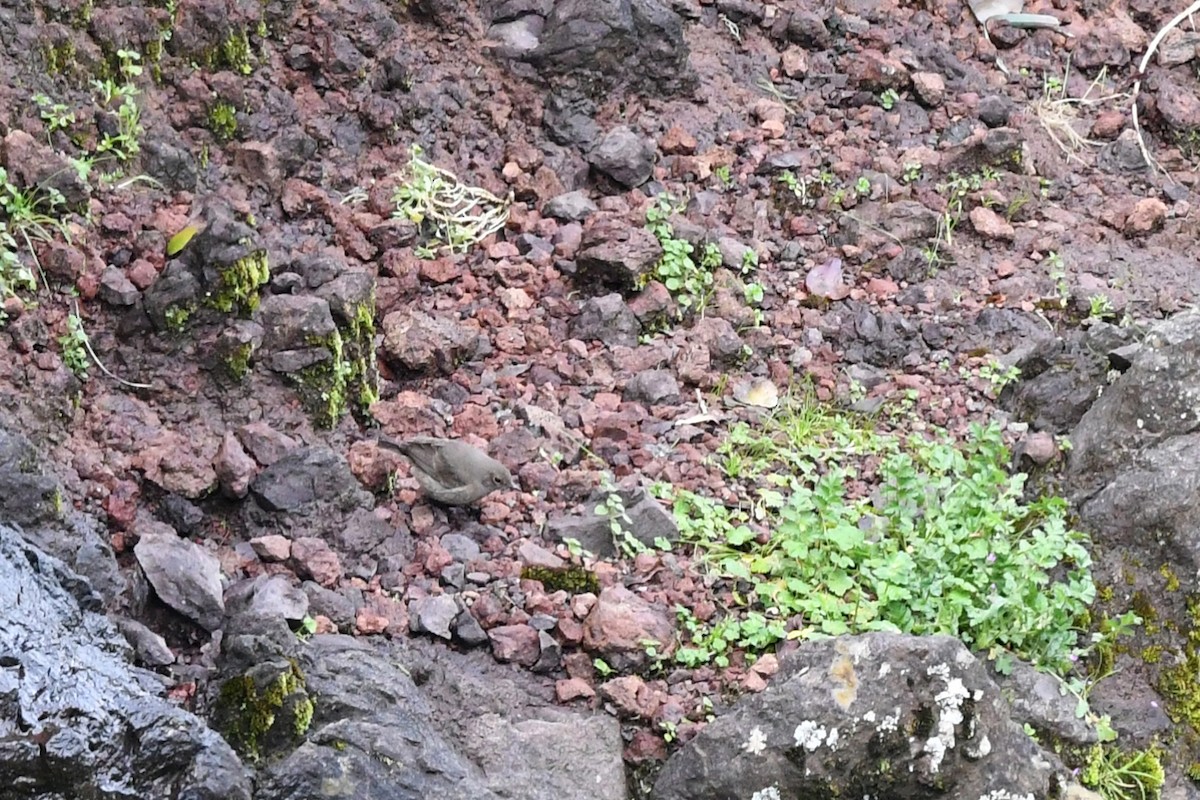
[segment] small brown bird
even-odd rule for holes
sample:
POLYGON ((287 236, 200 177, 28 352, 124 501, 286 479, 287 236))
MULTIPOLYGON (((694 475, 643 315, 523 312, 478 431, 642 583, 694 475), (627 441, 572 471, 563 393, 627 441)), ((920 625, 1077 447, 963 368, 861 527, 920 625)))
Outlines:
POLYGON ((462 441, 429 437, 416 437, 399 443, 381 436, 377 440, 380 446, 401 453, 411 462, 413 474, 424 491, 430 498, 445 505, 462 506, 474 504, 493 491, 515 488, 516 484, 510 472, 505 466, 482 451, 462 441))

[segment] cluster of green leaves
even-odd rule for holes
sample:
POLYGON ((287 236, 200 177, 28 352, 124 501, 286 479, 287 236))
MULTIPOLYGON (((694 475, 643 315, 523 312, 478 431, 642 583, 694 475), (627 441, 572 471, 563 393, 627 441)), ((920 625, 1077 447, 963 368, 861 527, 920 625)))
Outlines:
POLYGON ((116 133, 104 133, 97 147, 97 153, 110 154, 124 162, 140 151, 140 139, 144 131, 140 121, 140 109, 135 98, 141 93, 134 81, 142 74, 141 57, 137 51, 121 49, 116 52, 119 62, 118 71, 122 79, 93 80, 92 84, 98 103, 106 110, 115 110, 118 124, 116 133))
POLYGON ((937 190, 944 195, 947 201, 947 209, 940 215, 934 241, 922 250, 922 254, 931 270, 939 266, 944 262, 944 251, 953 244, 953 234, 964 212, 966 198, 972 192, 981 190, 986 184, 999 181, 1001 174, 989 166, 984 166, 977 172, 965 176, 953 171, 946 182, 938 185, 937 190))
POLYGON ((83 381, 88 379, 88 369, 90 365, 88 336, 83 326, 82 321, 76 314, 70 314, 67 319, 68 327, 67 333, 60 337, 58 341, 62 348, 64 365, 83 381))
POLYGON ((663 283, 684 312, 693 311, 702 313, 713 291, 713 271, 722 264, 721 254, 715 243, 706 244, 698 260, 694 258, 695 249, 691 243, 675 236, 674 229, 668 218, 682 210, 668 194, 660 194, 648 208, 646 214, 646 227, 658 240, 664 252, 654 268, 652 276, 663 283))
POLYGON ((457 177, 422 158, 423 151, 418 145, 412 145, 406 179, 395 189, 392 199, 395 209, 393 217, 408 219, 419 227, 424 241, 414 250, 420 258, 433 258, 441 247, 453 252, 463 253, 489 235, 503 228, 508 218, 508 202, 481 188, 469 187, 461 183, 457 177))
POLYGON ((65 199, 57 189, 22 188, 10 181, 7 171, 0 166, 0 301, 16 295, 20 291, 34 291, 37 287, 34 271, 20 262, 19 243, 32 253, 34 241, 51 241, 57 234, 67 239, 68 233, 62 215, 65 199))
POLYGON ((680 657, 695 664, 716 657, 731 645, 758 651, 783 639, 881 630, 957 636, 975 651, 1010 652, 1061 674, 1088 648, 1080 642, 1077 627, 1095 596, 1085 536, 1067 526, 1067 501, 1051 496, 1027 503, 1022 498, 1025 476, 1007 473, 1009 457, 998 428, 974 426, 960 445, 944 434, 903 439, 869 431, 810 402, 782 410, 770 425, 756 430, 745 424, 735 427, 725 448, 726 470, 731 477, 752 477, 760 486, 753 504, 734 510, 688 491, 669 492, 683 537, 696 545, 713 571, 750 591, 734 598, 741 608, 710 625, 695 625, 680 657), (857 474, 849 464, 851 456, 871 455, 876 462, 871 497, 851 490, 857 474))
POLYGON ((1166 779, 1161 761, 1162 752, 1159 747, 1153 746, 1144 750, 1126 751, 1111 745, 1095 744, 1088 752, 1079 775, 1080 782, 1085 786, 1095 789, 1107 800, 1144 800, 1157 797, 1166 779))

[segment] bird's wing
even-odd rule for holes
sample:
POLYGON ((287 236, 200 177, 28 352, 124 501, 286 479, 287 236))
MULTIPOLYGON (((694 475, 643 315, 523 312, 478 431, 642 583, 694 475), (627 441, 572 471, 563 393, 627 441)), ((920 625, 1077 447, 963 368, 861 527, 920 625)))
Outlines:
POLYGON ((452 462, 447 456, 448 445, 440 440, 424 437, 418 437, 404 443, 404 453, 416 467, 432 477, 448 489, 463 485, 467 482, 452 462))

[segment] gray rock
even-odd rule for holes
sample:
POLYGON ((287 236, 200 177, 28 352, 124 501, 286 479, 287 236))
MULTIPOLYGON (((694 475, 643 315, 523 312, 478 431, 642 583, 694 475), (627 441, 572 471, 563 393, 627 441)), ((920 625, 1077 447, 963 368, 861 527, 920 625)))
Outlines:
POLYGON ((660 95, 678 92, 694 85, 695 77, 687 65, 688 53, 682 33, 682 21, 678 15, 656 0, 563 0, 554 4, 536 50, 530 54, 530 61, 548 76, 571 75, 579 80, 594 83, 599 92, 620 85, 628 85, 635 90, 660 95))
POLYGON ((457 562, 465 563, 480 557, 481 551, 479 544, 469 537, 460 533, 453 532, 443 535, 440 540, 441 545, 457 562))
POLYGON ((129 666, 129 647, 109 620, 98 613, 99 600, 82 580, 57 559, 28 544, 11 528, 0 524, 0 607, 6 608, 6 622, 0 628, 0 653, 7 664, 0 677, 0 760, 5 766, 5 780, 12 786, 22 786, 21 797, 190 797, 196 800, 250 800, 250 776, 226 743, 197 718, 160 697, 162 684, 154 674, 129 666), (31 731, 45 737, 40 743, 30 738, 31 731))
POLYGON ((327 617, 342 631, 349 631, 353 629, 358 612, 365 604, 361 590, 348 586, 335 590, 326 588, 312 581, 303 582, 302 588, 308 598, 309 614, 313 616, 321 615, 327 617))
POLYGON ((566 221, 581 221, 596 213, 598 209, 595 203, 581 189, 554 196, 543 204, 542 215, 566 221))
POLYGON ((546 23, 542 17, 535 15, 526 15, 518 19, 493 25, 488 30, 488 38, 499 43, 492 50, 497 55, 510 58, 519 57, 536 49, 539 43, 539 37, 546 23))
POLYGON ((651 176, 656 156, 656 149, 654 143, 625 126, 619 126, 604 134, 596 145, 587 155, 588 161, 600 172, 627 188, 634 188, 646 182, 651 176))
POLYGON ((169 261, 153 284, 146 289, 143 296, 143 306, 152 323, 160 330, 169 329, 173 311, 191 309, 198 303, 201 293, 201 285, 199 280, 183 262, 176 260, 169 261))
POLYGON ((129 279, 123 270, 113 267, 109 267, 102 273, 99 290, 99 296, 105 302, 111 305, 125 307, 134 305, 137 301, 141 294, 137 288, 129 279))
POLYGON ((489 638, 478 621, 469 611, 464 609, 454 620, 454 635, 457 640, 470 647, 476 647, 489 643, 489 638))
MULTIPOLYGON (((1058 739, 1078 745, 1090 745, 1099 739, 1095 727, 1075 714, 1076 700, 1071 694, 1062 691, 1062 681, 1054 676, 1037 670, 1024 662, 1013 658, 1010 675, 1003 675, 992 669, 992 677, 1011 703, 1010 716, 1018 723, 1031 725, 1040 735, 1048 734, 1058 739)), ((1106 682, 1098 681, 1095 688, 1106 682)))
POLYGON ((290 622, 300 621, 308 614, 309 600, 304 590, 291 584, 289 580, 281 575, 259 575, 253 578, 241 581, 231 586, 225 593, 226 609, 230 615, 245 613, 261 616, 281 618, 290 622))
POLYGON ((915 637, 892 634, 869 634, 804 643, 781 662, 781 669, 763 693, 745 697, 671 757, 657 778, 652 795, 657 800, 708 800, 749 796, 773 786, 781 797, 850 796, 928 796, 932 784, 956 797, 1000 796, 1048 797, 1064 769, 1054 756, 1040 749, 1010 717, 1008 704, 983 665, 958 640, 948 637, 915 637), (882 759, 890 769, 878 769, 882 759))
POLYGON ((632 226, 618 217, 598 220, 584 233, 576 259, 576 282, 589 294, 599 294, 607 290, 615 290, 627 293, 634 291, 642 277, 650 273, 663 255, 662 247, 656 237, 644 228, 632 226))
POLYGON ((263 300, 255 315, 255 320, 263 327, 263 343, 268 367, 278 372, 295 372, 312 364, 333 360, 334 354, 327 344, 314 344, 327 342, 337 331, 329 305, 324 299, 310 295, 272 295, 263 300))
POLYGON ((164 639, 136 620, 114 616, 113 621, 130 646, 134 649, 137 661, 144 665, 151 667, 165 666, 175 662, 175 655, 171 650, 164 639))
POLYGON ((432 315, 413 309, 400 309, 387 314, 381 325, 383 337, 382 356, 391 367, 410 373, 428 373, 437 371, 446 374, 452 373, 457 365, 474 357, 477 353, 477 332, 462 325, 456 316, 432 315))
POLYGON ((343 457, 330 449, 319 447, 307 447, 288 453, 258 474, 250 485, 251 494, 268 511, 294 512, 313 503, 330 502, 352 506, 356 504, 365 507, 371 504, 371 496, 363 490, 343 457))
MULTIPOLYGON (((606 498, 602 492, 596 492, 574 514, 550 519, 547 523, 547 532, 556 540, 575 539, 586 550, 601 558, 615 557, 618 553, 617 545, 614 541, 609 518, 596 513, 595 508, 606 498)), ((628 521, 621 524, 628 533, 647 547, 655 548, 660 539, 673 544, 679 542, 679 531, 671 512, 639 487, 618 489, 628 521)))
POLYGON ((461 610, 458 599, 450 595, 437 595, 412 600, 409 605, 410 627, 414 632, 429 633, 447 640, 451 640, 451 627, 461 610))
POLYGON ((181 538, 167 526, 157 523, 145 523, 138 532, 140 539, 134 549, 134 554, 159 598, 167 605, 210 631, 220 628, 224 617, 224 606, 220 566, 216 557, 192 542, 181 538))
POLYGON ((614 293, 600 297, 591 298, 584 302, 579 314, 570 324, 571 337, 585 341, 603 341, 610 345, 636 346, 642 325, 619 294, 614 293))
POLYGON ((677 403, 680 398, 680 388, 675 376, 668 370, 644 370, 636 374, 627 382, 624 394, 626 400, 634 402, 641 402, 647 405, 656 405, 677 403))

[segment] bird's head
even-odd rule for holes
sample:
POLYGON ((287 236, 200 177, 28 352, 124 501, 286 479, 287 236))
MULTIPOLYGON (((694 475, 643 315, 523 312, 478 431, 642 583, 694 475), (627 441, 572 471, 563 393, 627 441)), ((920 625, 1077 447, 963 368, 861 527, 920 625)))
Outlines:
POLYGON ((494 491, 517 488, 517 484, 509 470, 502 465, 498 464, 489 470, 485 478, 485 486, 494 491))

